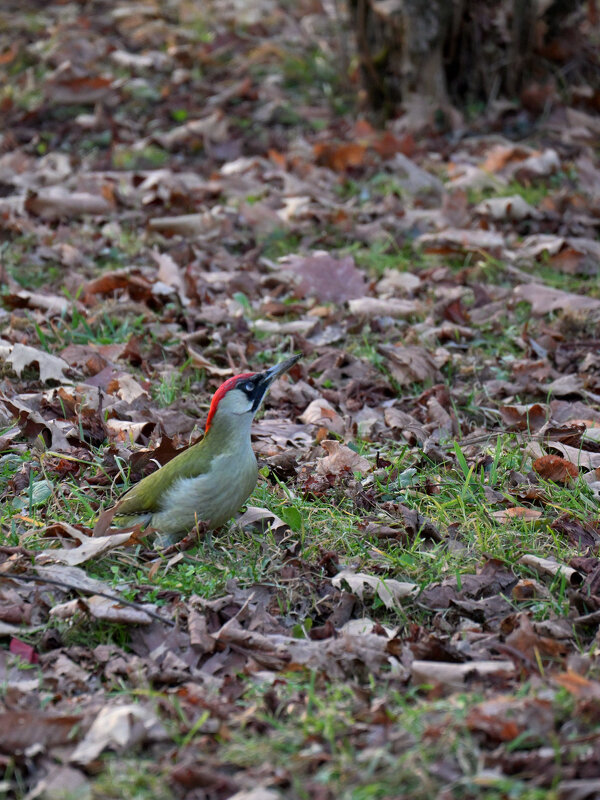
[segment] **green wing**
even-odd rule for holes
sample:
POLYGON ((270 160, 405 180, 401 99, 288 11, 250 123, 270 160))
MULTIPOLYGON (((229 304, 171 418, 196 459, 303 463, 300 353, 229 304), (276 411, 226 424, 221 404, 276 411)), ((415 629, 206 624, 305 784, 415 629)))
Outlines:
POLYGON ((165 465, 129 489, 117 503, 115 507, 117 516, 154 513, 160 509, 160 499, 178 478, 193 478, 205 473, 210 462, 210 458, 200 447, 205 439, 176 456, 165 465))

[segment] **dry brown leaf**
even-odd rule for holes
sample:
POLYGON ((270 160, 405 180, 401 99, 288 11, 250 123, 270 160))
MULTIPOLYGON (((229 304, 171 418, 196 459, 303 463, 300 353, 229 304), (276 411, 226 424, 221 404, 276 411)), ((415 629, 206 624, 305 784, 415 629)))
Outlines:
POLYGON ((69 367, 66 361, 59 357, 33 347, 18 343, 9 348, 0 347, 0 355, 14 370, 20 376, 25 368, 37 363, 40 373, 40 381, 45 382, 51 380, 64 383, 67 379, 64 373, 69 367))
POLYGON ((308 337, 313 330, 317 327, 318 320, 314 318, 306 318, 302 319, 294 320, 284 322, 262 319, 258 319, 253 322, 253 328, 262 333, 276 334, 280 336, 298 334, 308 337))
POLYGON ((71 755, 70 759, 71 763, 84 765, 91 764, 107 747, 122 753, 133 746, 146 742, 162 741, 168 738, 164 729, 154 712, 137 703, 107 706, 101 709, 88 732, 71 755))
POLYGON ((388 360, 388 366, 395 380, 402 386, 409 385, 414 382, 422 382, 442 379, 436 363, 427 349, 417 346, 400 346, 380 345, 377 350, 388 360))
POLYGON ((264 787, 259 787, 249 790, 242 790, 230 796, 228 800, 281 800, 281 795, 274 790, 264 787))
POLYGON ((194 367, 201 369, 205 369, 209 374, 218 376, 219 377, 224 377, 232 374, 231 368, 225 367, 219 367, 213 364, 212 362, 191 346, 190 342, 186 342, 186 349, 189 356, 194 367))
POLYGON ((356 472, 365 473, 370 470, 370 462, 350 448, 343 444, 335 440, 322 440, 321 445, 326 451, 328 455, 322 458, 317 459, 317 473, 324 475, 338 475, 356 472))
POLYGON ((344 421, 327 400, 323 398, 317 398, 310 403, 299 418, 303 423, 308 424, 317 425, 339 435, 343 435, 345 429, 345 425, 344 421))
POLYGON ((514 171, 515 178, 520 181, 525 182, 530 181, 549 176, 560 170, 561 166, 560 158, 555 150, 551 149, 547 149, 540 153, 535 153, 530 156, 519 164, 514 171))
POLYGON ((77 589, 89 592, 98 592, 113 593, 108 585, 100 581, 89 576, 85 571, 74 566, 62 566, 55 564, 48 566, 43 566, 36 563, 35 570, 40 577, 64 583, 66 587, 77 589))
POLYGON ((351 256, 337 258, 324 251, 316 251, 307 257, 294 254, 281 258, 280 262, 285 270, 290 273, 297 285, 297 293, 303 297, 314 297, 320 302, 330 302, 341 303, 364 296, 367 284, 364 273, 356 267, 354 260, 351 256))
POLYGON ((530 618, 524 613, 518 613, 517 618, 517 625, 506 638, 506 644, 523 654, 530 661, 530 667, 537 665, 539 658, 558 659, 565 655, 566 648, 564 643, 552 638, 539 635, 535 630, 530 618))
POLYGON ((421 287, 421 280, 418 275, 410 272, 401 272, 396 269, 386 269, 383 276, 377 283, 376 290, 378 295, 389 295, 397 293, 409 294, 414 292, 421 287))
POLYGON ((184 280, 179 266, 168 253, 161 253, 156 249, 152 251, 152 256, 159 267, 158 272, 158 280, 175 289, 183 306, 189 305, 190 301, 186 293, 184 280))
POLYGON ((479 203, 474 209, 475 213, 485 216, 488 216, 497 221, 504 220, 522 220, 526 218, 538 219, 543 216, 540 212, 528 203, 519 195, 514 196, 490 198, 479 203))
POLYGON ((528 431, 534 434, 541 429, 546 422, 549 414, 541 404, 536 403, 529 405, 520 405, 500 406, 499 411, 503 421, 509 426, 509 430, 518 431, 528 431))
POLYGON ((310 213, 311 196, 291 196, 283 199, 283 207, 277 211, 277 216, 283 221, 287 223, 294 219, 297 219, 310 213))
POLYGON ((131 533, 116 533, 110 536, 89 537, 77 531, 76 537, 79 541, 79 545, 71 549, 64 548, 53 550, 46 550, 38 554, 36 558, 36 563, 41 565, 50 563, 55 561, 70 566, 75 566, 97 557, 131 540, 131 533))
POLYGON ((188 121, 184 124, 176 127, 164 134, 154 134, 152 138, 166 149, 173 149, 189 142, 207 139, 213 142, 219 142, 226 141, 229 137, 229 122, 227 117, 220 109, 201 119, 188 121))
POLYGON ((129 404, 133 404, 136 400, 149 397, 148 393, 135 379, 130 373, 124 372, 120 372, 111 379, 106 388, 108 394, 116 394, 122 400, 129 404))
POLYGON ((314 152, 317 164, 327 167, 338 172, 344 172, 350 167, 358 167, 362 165, 365 159, 367 149, 364 145, 356 143, 345 143, 341 144, 323 143, 318 143, 314 145, 314 152))
POLYGON ((528 522, 537 520, 542 517, 542 512, 536 509, 524 507, 512 507, 507 509, 494 512, 490 514, 497 522, 506 524, 518 519, 528 522))
POLYGON ((38 308, 54 316, 66 315, 69 311, 71 306, 68 300, 64 297, 54 294, 44 294, 37 292, 32 292, 25 290, 19 290, 18 292, 3 295, 3 303, 6 307, 15 308, 38 308))
POLYGON ((52 186, 40 189, 28 198, 26 204, 27 210, 46 220, 57 220, 63 218, 71 219, 85 214, 106 216, 112 212, 113 206, 104 196, 74 191, 64 186, 52 186))
POLYGON ((30 793, 30 797, 42 797, 48 800, 61 800, 65 798, 79 798, 86 800, 92 796, 92 791, 90 787, 90 782, 83 772, 68 766, 57 764, 51 764, 46 774, 35 784, 30 793))
POLYGON ((543 315, 556 310, 568 309, 572 311, 591 311, 600 309, 600 300, 594 298, 567 292, 536 283, 518 285, 514 290, 515 297, 519 300, 524 300, 530 303, 534 314, 543 315))
POLYGON ((52 76, 47 79, 44 86, 45 93, 55 104, 73 104, 77 105, 97 103, 111 93, 112 79, 104 76, 82 76, 72 75, 72 70, 68 70, 68 75, 63 75, 61 70, 60 77, 52 76))
POLYGON ((481 166, 484 171, 489 173, 497 172, 503 169, 510 163, 521 163, 533 152, 528 148, 517 145, 496 145, 490 150, 481 166))
POLYGON ((127 420, 121 420, 114 418, 108 418, 105 423, 106 430, 111 439, 123 442, 138 442, 142 436, 147 434, 154 428, 154 423, 148 422, 134 422, 127 420))
POLYGON ((591 452, 574 447, 555 441, 548 441, 547 446, 562 453, 563 457, 576 467, 591 470, 596 469, 600 467, 600 453, 591 452))
POLYGON ((458 663, 434 661, 414 660, 411 665, 412 681, 413 685, 440 684, 449 688, 460 690, 464 689, 469 680, 478 677, 509 676, 514 673, 514 665, 512 661, 494 661, 490 660, 472 661, 464 663, 458 663))
POLYGON ((274 531, 282 529, 287 529, 289 526, 279 517, 273 512, 268 509, 254 506, 248 505, 245 512, 236 520, 236 524, 242 527, 256 524, 257 522, 268 523, 268 527, 274 531))
POLYGON ((367 587, 378 596, 387 608, 392 608, 399 605, 400 600, 415 596, 419 590, 419 586, 415 584, 377 576, 369 575, 365 573, 355 573, 349 570, 341 570, 332 580, 333 585, 339 588, 343 588, 344 583, 348 584, 352 592, 362 599, 365 587, 367 587))
POLYGON ((448 228, 438 233, 429 233, 420 235, 416 240, 429 253, 449 254, 454 252, 471 251, 477 252, 482 250, 498 256, 502 253, 505 243, 504 237, 497 232, 478 229, 454 229, 448 228))
POLYGON ((76 727, 81 721, 81 715, 63 715, 40 712, 18 711, 8 711, 0 714, 0 750, 6 753, 22 752, 35 745, 40 745, 44 747, 66 745, 77 733, 76 727))
POLYGON ((422 306, 418 301, 408 300, 403 300, 396 298, 383 299, 371 297, 361 297, 349 301, 350 312, 359 316, 370 317, 384 317, 403 318, 410 317, 420 312, 422 306))
POLYGON ((188 236, 192 237, 199 236, 216 236, 222 231, 225 221, 217 208, 210 212, 164 217, 155 217, 149 221, 149 227, 153 230, 174 235, 188 236))
POLYGON ((480 703, 469 710, 466 722, 469 729, 477 733, 482 733, 495 742, 509 742, 524 734, 537 740, 544 740, 550 735, 554 728, 554 711, 551 702, 547 699, 542 699, 535 697, 515 697, 499 696, 480 703))
POLYGON ((589 700, 600 701, 600 682, 590 679, 575 672, 568 670, 569 671, 552 676, 552 681, 557 683, 578 699, 583 700, 589 700))
POLYGON ((534 461, 532 466, 533 470, 546 480, 564 484, 570 483, 572 479, 577 477, 579 473, 578 468, 569 461, 559 456, 551 455, 544 455, 534 461))
POLYGON ((559 575, 563 575, 569 582, 573 586, 578 586, 582 584, 583 580, 582 574, 573 568, 550 559, 546 559, 530 554, 525 554, 519 558, 519 563, 529 566, 540 572, 554 576, 559 575))

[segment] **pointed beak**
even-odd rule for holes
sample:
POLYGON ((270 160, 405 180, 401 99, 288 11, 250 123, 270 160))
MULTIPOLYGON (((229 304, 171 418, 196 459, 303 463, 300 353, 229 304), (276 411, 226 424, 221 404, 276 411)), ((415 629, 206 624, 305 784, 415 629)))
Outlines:
POLYGON ((277 364, 269 369, 262 373, 262 380, 269 385, 280 375, 288 371, 301 357, 300 353, 286 360, 277 364))
POLYGON ((299 353, 286 360, 277 364, 260 374, 260 382, 257 387, 257 396, 253 410, 256 413, 271 385, 275 379, 287 371, 302 357, 299 353))

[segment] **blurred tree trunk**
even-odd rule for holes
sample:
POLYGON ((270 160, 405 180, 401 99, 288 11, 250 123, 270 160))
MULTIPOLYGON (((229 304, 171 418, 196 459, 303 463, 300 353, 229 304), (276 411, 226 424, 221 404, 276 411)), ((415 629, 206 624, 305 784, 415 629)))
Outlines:
MULTIPOLYGON (((440 109, 461 108, 470 103, 488 103, 500 96, 515 98, 527 83, 537 80, 554 79, 552 62, 571 59, 581 68, 585 53, 577 43, 583 19, 592 28, 596 17, 595 0, 348 0, 357 43, 362 79, 371 107, 387 116, 395 115, 400 104, 406 111, 423 104, 440 109)), ((598 59, 592 55, 596 70, 598 59)))

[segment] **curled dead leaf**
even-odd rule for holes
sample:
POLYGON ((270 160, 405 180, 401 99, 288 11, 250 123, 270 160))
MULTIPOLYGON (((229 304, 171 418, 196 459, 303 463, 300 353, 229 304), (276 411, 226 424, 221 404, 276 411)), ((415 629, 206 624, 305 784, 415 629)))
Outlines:
POLYGON ((343 434, 345 430, 345 426, 344 421, 327 400, 323 398, 317 398, 310 403, 299 418, 303 423, 317 425, 339 435, 343 434))
POLYGON ((532 466, 533 470, 546 480, 562 484, 570 483, 572 478, 576 478, 579 473, 577 466, 564 458, 554 455, 545 455, 538 458, 534 461, 532 466))
POLYGON ((108 706, 101 709, 88 732, 72 754, 70 762, 86 765, 95 760, 105 749, 110 748, 122 752, 140 743, 148 741, 161 741, 167 738, 166 733, 155 713, 137 703, 115 706, 108 706))
POLYGON ((332 580, 333 585, 341 589, 344 583, 348 584, 352 592, 362 599, 366 586, 378 596, 388 609, 398 605, 400 600, 415 596, 419 590, 418 585, 407 582, 402 582, 389 578, 385 579, 365 573, 355 573, 349 570, 341 570, 332 580))
POLYGON ((71 549, 64 548, 53 550, 45 550, 36 557, 36 564, 46 564, 55 561, 71 566, 76 566, 101 555, 132 539, 131 532, 118 533, 108 536, 89 537, 77 531, 75 536, 79 541, 79 545, 71 549))
POLYGON ((452 689, 464 689, 465 685, 469 679, 478 676, 484 677, 489 676, 506 676, 514 673, 514 664, 510 661, 499 661, 485 660, 460 663, 418 660, 413 660, 411 667, 413 685, 440 684, 452 689))
POLYGON ((370 469, 370 462, 350 448, 335 440, 325 440, 321 442, 322 447, 327 451, 328 455, 322 458, 317 459, 317 473, 324 475, 339 475, 345 473, 359 472, 364 473, 370 469))
POLYGON ((490 514, 497 522, 506 524, 517 519, 529 522, 535 521, 542 517, 542 512, 536 509, 523 507, 511 507, 507 509, 494 512, 490 514))
POLYGON ((537 283, 529 283, 514 287, 514 295, 519 300, 524 300, 531 304, 533 314, 544 315, 552 311, 568 308, 573 311, 590 311, 600 309, 600 300, 592 297, 567 292, 537 283))
POLYGON ((112 204, 106 200, 105 196, 73 191, 65 186, 53 186, 43 188, 32 194, 26 201, 27 210, 47 220, 57 220, 61 218, 71 218, 80 216, 84 214, 97 215, 108 215, 113 209, 112 204))
POLYGON ((40 372, 40 381, 45 382, 52 380, 63 383, 66 379, 64 371, 70 367, 62 358, 30 346, 18 343, 10 347, 0 347, 0 359, 4 359, 20 377, 26 367, 37 364, 40 372))

